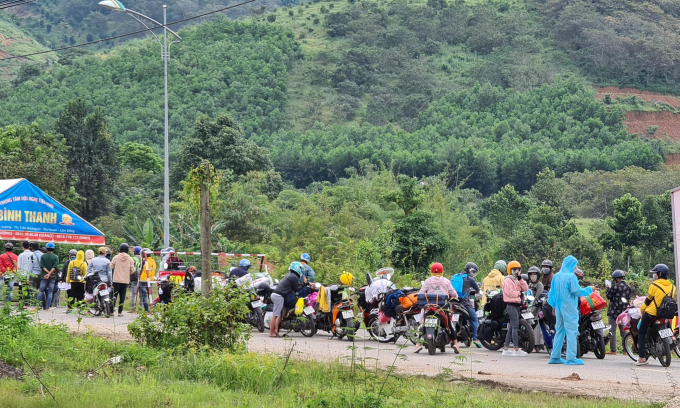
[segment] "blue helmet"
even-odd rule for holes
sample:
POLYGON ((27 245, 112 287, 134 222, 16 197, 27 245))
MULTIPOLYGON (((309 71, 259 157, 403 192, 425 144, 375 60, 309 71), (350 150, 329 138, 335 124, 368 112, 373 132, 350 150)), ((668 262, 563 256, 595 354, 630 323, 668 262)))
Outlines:
POLYGON ((46 244, 46 248, 49 249, 55 249, 55 244, 53 242, 49 242, 46 244))
POLYGON ((134 253, 136 254, 140 254, 142 250, 143 249, 139 246, 135 246, 134 249, 134 253))
POLYGON ((247 259, 242 259, 241 261, 240 259, 239 266, 242 267, 247 267, 251 266, 251 262, 247 259))
POLYGON ((298 273, 300 276, 302 273, 302 268, 300 262, 292 262, 289 267, 289 271, 292 271, 298 273))
POLYGON ((309 262, 311 258, 309 254, 305 253, 303 253, 300 258, 302 261, 309 262))

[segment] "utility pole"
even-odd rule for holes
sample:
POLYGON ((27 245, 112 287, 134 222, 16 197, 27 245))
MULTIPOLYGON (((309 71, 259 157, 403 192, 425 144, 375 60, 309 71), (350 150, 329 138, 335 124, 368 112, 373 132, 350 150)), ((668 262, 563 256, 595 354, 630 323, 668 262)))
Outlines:
POLYGON ((211 167, 209 162, 205 161, 202 165, 204 168, 204 173, 203 178, 200 183, 200 212, 201 234, 201 261, 202 277, 201 292, 204 297, 209 297, 212 290, 211 252, 211 227, 210 204, 210 197, 211 167))

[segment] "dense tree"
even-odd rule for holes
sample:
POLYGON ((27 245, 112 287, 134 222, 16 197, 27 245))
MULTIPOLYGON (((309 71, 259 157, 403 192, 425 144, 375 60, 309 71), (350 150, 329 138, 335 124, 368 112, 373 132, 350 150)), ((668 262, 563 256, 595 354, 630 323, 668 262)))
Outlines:
POLYGON ((177 186, 180 180, 184 179, 189 170, 199 164, 203 160, 209 160, 216 170, 229 171, 236 175, 243 175, 252 171, 266 171, 272 168, 271 160, 266 150, 244 139, 237 123, 228 115, 219 115, 213 120, 207 116, 202 116, 197 119, 192 133, 183 139, 181 150, 178 155, 177 161, 173 168, 173 181, 177 186))
MULTIPOLYGON (((70 149, 66 156, 68 163, 68 168, 75 180, 76 192, 85 200, 80 204, 78 213, 86 219, 91 220, 99 216, 108 214, 111 209, 111 199, 114 193, 113 188, 119 169, 119 163, 117 159, 118 149, 108 130, 103 111, 99 106, 93 110, 88 108, 82 99, 70 102, 55 124, 56 131, 64 136, 66 143, 70 149)), ((70 177, 65 177, 66 182, 70 183, 70 177)))
POLYGON ((120 164, 123 166, 127 166, 133 169, 139 169, 156 173, 163 171, 163 161, 161 157, 155 153, 151 147, 133 142, 127 142, 120 149, 119 156, 120 164))
POLYGON ((600 238, 605 246, 617 249, 622 249, 629 247, 636 246, 644 242, 645 238, 654 233, 657 229, 656 225, 648 225, 647 220, 642 214, 640 201, 629 194, 628 193, 613 202, 614 210, 614 217, 607 217, 607 223, 614 233, 605 234, 600 238))
POLYGON ((399 265, 410 269, 419 270, 418 276, 423 277, 426 275, 426 268, 439 257, 441 256, 448 246, 445 236, 436 222, 433 215, 425 212, 416 212, 406 217, 400 218, 395 221, 394 238, 394 247, 392 255, 395 262, 399 265))
POLYGON ((47 132, 41 124, 34 123, 29 126, 10 126, 0 129, 0 179, 25 178, 65 205, 72 206, 78 204, 79 198, 74 188, 67 167, 68 161, 67 157, 69 149, 63 137, 47 132))
POLYGON ((498 192, 492 195, 482 203, 481 208, 494 226, 499 228, 504 234, 512 236, 515 229, 521 225, 521 221, 527 218, 532 205, 528 198, 520 196, 518 192, 511 185, 507 185, 498 192))

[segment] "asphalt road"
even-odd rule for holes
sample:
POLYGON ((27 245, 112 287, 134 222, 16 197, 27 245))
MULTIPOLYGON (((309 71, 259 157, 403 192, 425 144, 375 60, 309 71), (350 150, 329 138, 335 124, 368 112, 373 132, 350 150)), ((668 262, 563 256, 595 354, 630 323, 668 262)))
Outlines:
MULTIPOLYGON (((306 338, 298 333, 291 333, 287 338, 269 338, 267 332, 261 334, 254 329, 248 346, 251 351, 284 355, 293 347, 293 356, 302 359, 338 362, 348 364, 354 352, 356 361, 362 361, 368 367, 388 368, 395 365, 398 372, 422 375, 438 375, 448 368, 461 378, 474 378, 491 385, 505 386, 527 391, 543 391, 559 394, 584 395, 650 402, 665 402, 676 396, 680 396, 680 360, 674 359, 670 368, 666 369, 653 359, 644 367, 635 367, 632 360, 625 355, 606 356, 604 360, 597 360, 592 352, 583 357, 585 366, 547 365, 549 357, 545 352, 533 353, 526 357, 502 357, 501 353, 473 347, 469 349, 463 348, 457 356, 449 346, 445 352, 430 356, 425 349, 418 354, 413 353, 413 346, 402 339, 397 344, 405 344, 403 348, 393 344, 381 344, 367 338, 367 334, 361 329, 354 343, 344 340, 332 339, 324 331, 311 338, 306 338)), ((65 323, 74 332, 89 332, 118 341, 130 340, 126 325, 134 319, 134 315, 127 313, 122 317, 107 318, 83 316, 79 325, 75 314, 65 314, 65 309, 59 308, 38 314, 42 322, 65 323)))

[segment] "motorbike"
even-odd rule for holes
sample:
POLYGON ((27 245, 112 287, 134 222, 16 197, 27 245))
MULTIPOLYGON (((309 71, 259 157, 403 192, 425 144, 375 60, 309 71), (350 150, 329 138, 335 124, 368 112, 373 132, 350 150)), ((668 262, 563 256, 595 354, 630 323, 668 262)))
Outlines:
POLYGON ((458 341, 466 345, 466 347, 470 347, 472 339, 472 333, 470 321, 470 316, 467 307, 456 301, 450 301, 451 324, 453 325, 453 330, 455 330, 458 341))
MULTIPOLYGON (((423 324, 420 332, 424 341, 423 346, 427 349, 429 354, 435 355, 437 347, 443 354, 447 344, 451 342, 446 329, 449 329, 451 324, 454 324, 460 320, 454 317, 459 315, 457 313, 453 313, 436 303, 432 304, 428 303, 423 308, 423 324)), ((464 307, 458 307, 458 313, 460 313, 464 307)), ((444 299, 446 305, 449 299, 444 299)), ((418 298, 427 296, 424 294, 418 298)))
POLYGON ((85 275, 85 292, 92 297, 92 301, 89 305, 89 310, 92 315, 97 316, 104 314, 107 318, 113 313, 113 309, 115 302, 115 298, 109 285, 101 280, 99 274, 95 272, 91 272, 85 275))
MULTIPOLYGON (((672 360, 671 351, 671 347, 676 348, 677 355, 677 327, 674 336, 674 331, 671 327, 671 320, 656 317, 647 330, 645 341, 648 356, 658 359, 663 367, 669 367, 672 360)), ((626 327, 626 333, 623 338, 623 347, 627 355, 634 361, 638 361, 638 345, 631 332, 630 327, 626 327)))
POLYGON ((577 358, 581 358, 581 356, 591 351, 594 352, 597 359, 604 359, 606 354, 605 345, 609 338, 610 334, 605 335, 605 331, 610 330, 611 326, 605 324, 602 320, 601 311, 594 311, 585 315, 581 314, 579 318, 579 330, 577 346, 577 358))
MULTIPOLYGON (((501 291, 487 291, 487 302, 484 306, 484 311, 486 315, 485 319, 480 323, 480 327, 487 325, 491 326, 490 334, 490 338, 479 338, 482 345, 489 350, 496 351, 503 347, 509 327, 509 317, 506 311, 494 310, 492 304, 503 298, 501 291), (497 296, 502 297, 494 301, 497 296)), ((524 317, 520 316, 519 323, 518 340, 521 349, 527 353, 531 353, 534 349, 535 343, 532 327, 524 317)), ((529 305, 525 299, 519 311, 528 310, 529 305)))
POLYGON ((265 331, 264 322, 264 312, 263 308, 264 304, 263 299, 260 293, 263 292, 269 288, 269 285, 266 285, 266 289, 264 288, 260 289, 260 285, 257 287, 252 289, 249 293, 249 301, 248 303, 249 313, 245 320, 254 327, 261 333, 265 331))
POLYGON ((344 288, 337 285, 330 285, 330 312, 325 312, 318 310, 318 303, 315 310, 316 322, 316 329, 328 332, 339 339, 346 337, 350 341, 354 340, 355 334, 360 326, 360 320, 355 321, 354 310, 354 302, 347 296, 343 295, 344 288))
POLYGON ((357 290, 358 294, 357 304, 359 307, 359 314, 358 319, 363 322, 364 325, 372 338, 377 340, 376 331, 372 329, 375 325, 376 329, 379 325, 379 306, 381 301, 380 296, 377 300, 370 304, 367 301, 365 292, 369 285, 364 285, 357 290))
POLYGON ((304 298, 304 307, 303 312, 299 317, 295 312, 295 308, 285 309, 282 314, 280 328, 285 330, 299 332, 306 337, 312 337, 316 332, 316 327, 314 317, 315 309, 309 302, 307 298, 304 298))
MULTIPOLYGON (((368 329, 371 336, 382 343, 397 342, 400 337, 405 337, 415 345, 417 343, 419 335, 420 317, 421 308, 416 304, 404 309, 401 305, 397 305, 395 309, 395 317, 391 317, 387 322, 380 322, 379 318, 371 320, 371 325, 368 329)), ((414 293, 419 290, 407 287, 400 290, 406 295, 414 293)), ((380 308, 383 304, 389 293, 387 293, 381 296, 380 308)))
POLYGON ((541 334, 545 345, 537 345, 536 347, 540 349, 544 348, 549 353, 552 351, 553 343, 556 332, 555 326, 556 322, 555 317, 552 312, 552 307, 547 303, 548 293, 545 292, 536 300, 534 305, 538 315, 535 320, 535 324, 540 328, 540 336, 541 334))

